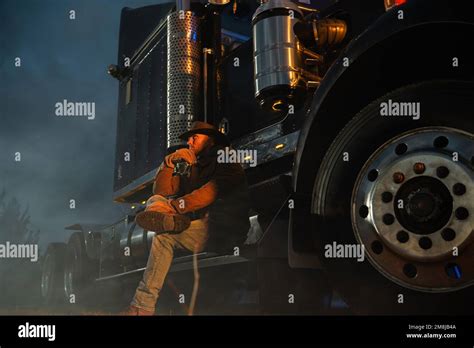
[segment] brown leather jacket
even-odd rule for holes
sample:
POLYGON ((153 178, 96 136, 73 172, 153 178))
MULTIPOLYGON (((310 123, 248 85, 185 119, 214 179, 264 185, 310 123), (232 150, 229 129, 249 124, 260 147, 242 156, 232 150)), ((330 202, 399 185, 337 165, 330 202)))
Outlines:
POLYGON ((211 249, 217 249, 228 248, 242 244, 246 238, 249 227, 248 215, 250 206, 249 201, 247 183, 244 170, 239 163, 217 163, 217 151, 224 148, 216 145, 206 153, 197 157, 197 163, 191 167, 191 177, 172 176, 173 169, 162 163, 156 175, 153 190, 154 194, 159 194, 165 196, 177 196, 170 202, 180 214, 188 214, 192 217, 201 217, 208 213, 209 217, 209 227, 210 239, 208 243, 211 249))

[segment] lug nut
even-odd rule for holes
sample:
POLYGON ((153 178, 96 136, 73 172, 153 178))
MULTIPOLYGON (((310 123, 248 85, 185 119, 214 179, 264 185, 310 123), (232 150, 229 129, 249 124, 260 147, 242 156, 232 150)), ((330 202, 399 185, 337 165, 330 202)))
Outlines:
POLYGON ((403 173, 399 172, 397 172, 393 174, 393 181, 398 184, 403 182, 405 178, 403 173))
POLYGON ((446 241, 450 241, 454 240, 456 236, 456 232, 453 229, 449 228, 445 228, 441 233, 442 238, 446 241))
POLYGON ((438 177, 444 179, 442 178, 446 178, 449 174, 449 170, 448 168, 444 166, 441 166, 437 168, 436 172, 438 177))
POLYGON ((461 183, 457 183, 453 186, 453 190, 454 194, 459 196, 465 194, 466 192, 466 186, 461 183))
POLYGON ((399 231, 396 236, 397 240, 401 243, 406 243, 409 239, 409 234, 405 231, 401 230, 403 231, 399 231))
POLYGON ((382 193, 382 200, 384 203, 388 203, 392 201, 393 197, 393 194, 387 191, 382 193))
POLYGON ((460 207, 455 210, 455 214, 456 218, 460 220, 464 220, 468 218, 469 214, 469 212, 466 208, 462 207, 460 207))
POLYGON ((421 174, 425 171, 426 167, 425 167, 424 163, 418 162, 414 164, 414 172, 417 174, 421 174))
POLYGON ((421 239, 420 237, 419 244, 420 248, 427 250, 431 248, 433 244, 430 238, 428 237, 422 237, 421 239))
POLYGON ((383 217, 383 221, 385 225, 392 225, 394 223, 395 219, 393 215, 391 214, 384 214, 383 217))

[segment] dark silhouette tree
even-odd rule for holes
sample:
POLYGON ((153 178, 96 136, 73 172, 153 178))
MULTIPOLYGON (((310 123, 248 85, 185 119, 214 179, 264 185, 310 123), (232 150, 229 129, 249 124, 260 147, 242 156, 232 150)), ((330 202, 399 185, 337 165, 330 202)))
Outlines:
MULTIPOLYGON (((0 303, 2 306, 24 304, 28 302, 27 298, 32 296, 30 290, 33 284, 30 282, 37 278, 39 270, 39 262, 32 262, 28 259, 14 259, 0 258, 0 303)), ((31 225, 28 205, 22 212, 22 208, 16 197, 7 198, 7 193, 4 187, 0 193, 0 244, 6 245, 7 241, 11 244, 37 244, 40 236, 40 229, 32 230, 31 225)))
POLYGON ((1 193, 0 191, 0 241, 8 241, 11 243, 21 243, 34 244, 39 241, 40 229, 34 230, 30 229, 31 221, 30 223, 29 206, 27 206, 22 213, 21 210, 21 206, 16 197, 12 197, 7 202, 7 195, 4 187, 1 193))

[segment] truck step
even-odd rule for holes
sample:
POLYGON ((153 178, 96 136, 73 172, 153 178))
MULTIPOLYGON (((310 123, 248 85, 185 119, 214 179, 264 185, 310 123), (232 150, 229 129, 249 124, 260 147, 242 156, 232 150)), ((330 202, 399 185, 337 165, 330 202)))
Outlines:
MULTIPOLYGON (((230 264, 249 262, 253 258, 255 253, 251 249, 237 256, 235 255, 220 255, 214 252, 203 252, 197 254, 198 260, 198 269, 212 267, 230 264)), ((175 257, 170 268, 169 273, 191 270, 194 268, 193 263, 193 255, 184 255, 186 256, 175 257)), ((95 281, 103 281, 131 275, 135 275, 145 270, 145 266, 137 269, 121 273, 95 279, 95 281)))

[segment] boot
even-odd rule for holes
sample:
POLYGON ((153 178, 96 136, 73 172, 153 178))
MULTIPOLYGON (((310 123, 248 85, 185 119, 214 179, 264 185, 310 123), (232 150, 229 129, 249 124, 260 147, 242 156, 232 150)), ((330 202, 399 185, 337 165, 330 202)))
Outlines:
POLYGON ((119 313, 119 315, 124 316, 152 316, 154 315, 154 311, 150 311, 131 305, 126 309, 126 310, 119 313))
POLYGON ((137 214, 135 220, 137 224, 141 227, 146 230, 151 231, 158 233, 167 232, 173 232, 177 233, 186 230, 190 225, 190 219, 186 215, 174 214, 167 214, 151 210, 147 210, 137 214))

